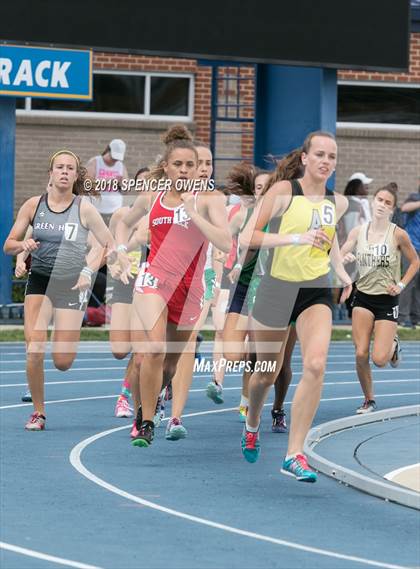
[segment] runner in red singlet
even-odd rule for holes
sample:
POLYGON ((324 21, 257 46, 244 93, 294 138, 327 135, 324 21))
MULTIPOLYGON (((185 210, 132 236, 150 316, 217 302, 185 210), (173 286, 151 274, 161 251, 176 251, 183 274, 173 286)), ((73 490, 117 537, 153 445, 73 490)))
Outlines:
POLYGON ((178 360, 185 347, 201 311, 203 292, 203 276, 206 254, 209 242, 227 253, 230 249, 231 237, 228 228, 223 196, 218 191, 188 192, 184 187, 197 177, 198 156, 189 131, 183 126, 176 125, 170 129, 163 139, 167 146, 163 159, 149 177, 149 186, 154 182, 159 181, 166 185, 167 191, 141 193, 131 210, 118 226, 116 232, 120 264, 127 267, 126 246, 130 230, 143 215, 149 214, 149 228, 151 241, 148 259, 136 281, 132 316, 133 346, 137 358, 141 359, 140 380, 141 404, 137 412, 136 425, 138 431, 132 439, 135 446, 149 446, 153 440, 154 432, 153 418, 159 393, 169 383, 175 372, 178 360))

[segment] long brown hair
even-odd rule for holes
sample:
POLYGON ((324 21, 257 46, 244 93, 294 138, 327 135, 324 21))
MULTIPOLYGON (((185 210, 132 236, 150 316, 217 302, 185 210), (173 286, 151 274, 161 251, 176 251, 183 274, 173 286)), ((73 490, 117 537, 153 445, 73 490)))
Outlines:
POLYGON ((335 141, 335 137, 331 132, 319 130, 309 133, 305 139, 303 145, 293 150, 277 162, 276 167, 264 188, 262 194, 266 193, 271 186, 280 181, 286 180, 290 180, 303 177, 305 170, 301 158, 303 152, 308 153, 310 149, 313 138, 317 136, 322 137, 329 138, 335 141))
POLYGON ((265 186, 262 192, 262 195, 266 193, 271 186, 280 181, 303 177, 304 171, 304 167, 301 161, 301 157, 303 150, 302 146, 293 150, 281 159, 277 161, 275 170, 270 175, 270 177, 265 186))
POLYGON ((239 196, 255 196, 255 191, 254 186, 256 177, 261 174, 265 173, 264 171, 260 170, 255 166, 247 162, 242 162, 232 167, 227 177, 227 182, 226 186, 229 193, 239 196))

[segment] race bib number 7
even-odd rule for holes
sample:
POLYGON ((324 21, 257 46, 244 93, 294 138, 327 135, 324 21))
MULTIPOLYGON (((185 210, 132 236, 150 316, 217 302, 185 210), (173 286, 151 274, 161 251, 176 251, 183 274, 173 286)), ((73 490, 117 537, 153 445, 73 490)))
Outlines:
POLYGON ((65 223, 65 229, 64 233, 65 235, 65 239, 68 241, 75 241, 77 237, 78 231, 78 224, 76 223, 65 223))

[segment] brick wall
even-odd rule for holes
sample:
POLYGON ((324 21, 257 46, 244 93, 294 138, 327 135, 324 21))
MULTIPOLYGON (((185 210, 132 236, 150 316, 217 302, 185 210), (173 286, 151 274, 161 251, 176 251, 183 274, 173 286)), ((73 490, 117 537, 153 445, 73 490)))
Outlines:
POLYGON ((401 131, 390 129, 381 130, 375 129, 352 129, 340 126, 337 130, 337 139, 339 150, 336 178, 336 189, 342 192, 350 176, 355 172, 362 172, 374 179, 370 187, 370 194, 376 189, 392 181, 396 182, 399 187, 399 203, 402 203, 409 193, 417 191, 420 174, 420 131, 401 131))
MULTIPOLYGON (((18 116, 17 120, 16 143, 16 209, 26 199, 44 189, 47 179, 48 156, 58 148, 66 146, 78 153, 84 161, 102 151, 112 138, 122 138, 128 143, 126 159, 129 174, 133 175, 138 167, 150 163, 163 150, 159 137, 170 124, 157 121, 143 121, 65 117, 58 118, 50 117, 18 116)), ((365 171, 379 183, 390 181, 390 177, 399 183, 404 194, 416 187, 420 164, 418 134, 407 132, 339 129, 340 161, 337 172, 337 189, 343 188, 348 175, 357 170, 365 171)), ((195 75, 194 104, 194 123, 190 126, 199 140, 209 143, 211 123, 211 67, 197 66, 197 61, 192 59, 165 58, 96 52, 94 56, 94 69, 191 73, 195 75)), ((218 122, 218 129, 237 130, 237 134, 219 135, 216 149, 219 156, 236 156, 252 160, 253 150, 253 107, 254 102, 253 67, 240 67, 240 75, 250 79, 240 82, 240 100, 252 106, 241 110, 241 116, 250 120, 240 123, 218 122)), ((394 74, 354 71, 339 71, 339 80, 366 80, 420 83, 420 33, 415 33, 411 35, 410 58, 410 72, 406 74, 394 74)), ((224 178, 233 162, 221 161, 218 165, 218 182, 223 183, 224 178)), ((226 86, 228 102, 236 101, 237 94, 233 83, 226 86)), ((230 73, 236 73, 238 68, 225 68, 230 73)))
MULTIPOLYGON (((59 148, 69 148, 81 157, 82 163, 86 163, 89 158, 102 152, 112 138, 122 138, 127 144, 127 149, 125 162, 129 175, 133 176, 139 168, 152 163, 158 154, 162 153, 164 148, 161 142, 161 135, 172 123, 157 121, 134 121, 126 120, 83 118, 18 116, 16 134, 15 203, 16 210, 25 200, 44 191, 48 180, 47 170, 51 154, 59 148)), ((191 129, 195 125, 188 125, 191 129)))
MULTIPOLYGON (((349 175, 356 171, 361 171, 374 179, 372 190, 390 181, 395 181, 400 187, 400 201, 404 200, 407 194, 416 190, 419 184, 420 168, 420 132, 403 130, 397 131, 393 129, 351 129, 345 127, 337 129, 337 136, 339 147, 339 163, 337 169, 337 189, 343 190, 349 175)), ((337 77, 342 80, 370 81, 404 83, 420 83, 420 33, 412 33, 410 43, 410 64, 408 73, 387 73, 352 71, 340 71, 337 77)))

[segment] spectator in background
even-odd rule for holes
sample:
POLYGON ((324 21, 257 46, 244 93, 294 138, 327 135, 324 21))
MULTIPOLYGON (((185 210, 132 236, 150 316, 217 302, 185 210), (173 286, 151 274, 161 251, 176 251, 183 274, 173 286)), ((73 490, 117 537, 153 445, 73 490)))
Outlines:
POLYGON ((348 182, 343 193, 348 199, 349 206, 345 214, 342 219, 343 231, 346 237, 353 228, 366 222, 367 220, 365 209, 362 204, 362 200, 367 202, 367 194, 363 183, 359 179, 355 179, 348 182))
POLYGON ((126 146, 125 142, 119 139, 113 139, 101 154, 90 159, 86 165, 88 176, 96 180, 95 188, 100 191, 101 200, 96 204, 97 209, 101 215, 107 226, 113 213, 122 206, 121 184, 122 178, 128 178, 127 170, 123 162, 126 150, 126 146), (105 180, 101 184, 100 180, 105 180))
MULTIPOLYGON (((420 322, 420 272, 414 278, 401 293, 400 302, 399 322, 406 326, 412 326, 414 329, 420 322)), ((418 191, 411 194, 409 196, 400 209, 406 216, 405 228, 418 255, 420 255, 420 185, 418 191)), ((406 271, 406 261, 403 259, 403 271, 406 271)))
MULTIPOLYGON (((369 186, 373 181, 373 179, 368 177, 362 172, 356 172, 349 177, 348 183, 344 192, 344 196, 345 195, 353 196, 360 205, 362 209, 362 215, 363 219, 362 223, 369 222, 372 220, 371 210, 369 201, 368 196, 369 190, 369 186), (351 182, 356 183, 353 187, 358 189, 353 193, 345 193, 351 182), (359 183, 356 185, 357 181, 359 183)), ((350 192, 354 191, 350 185, 350 192)), ((350 210, 350 203, 349 208, 350 210)))

